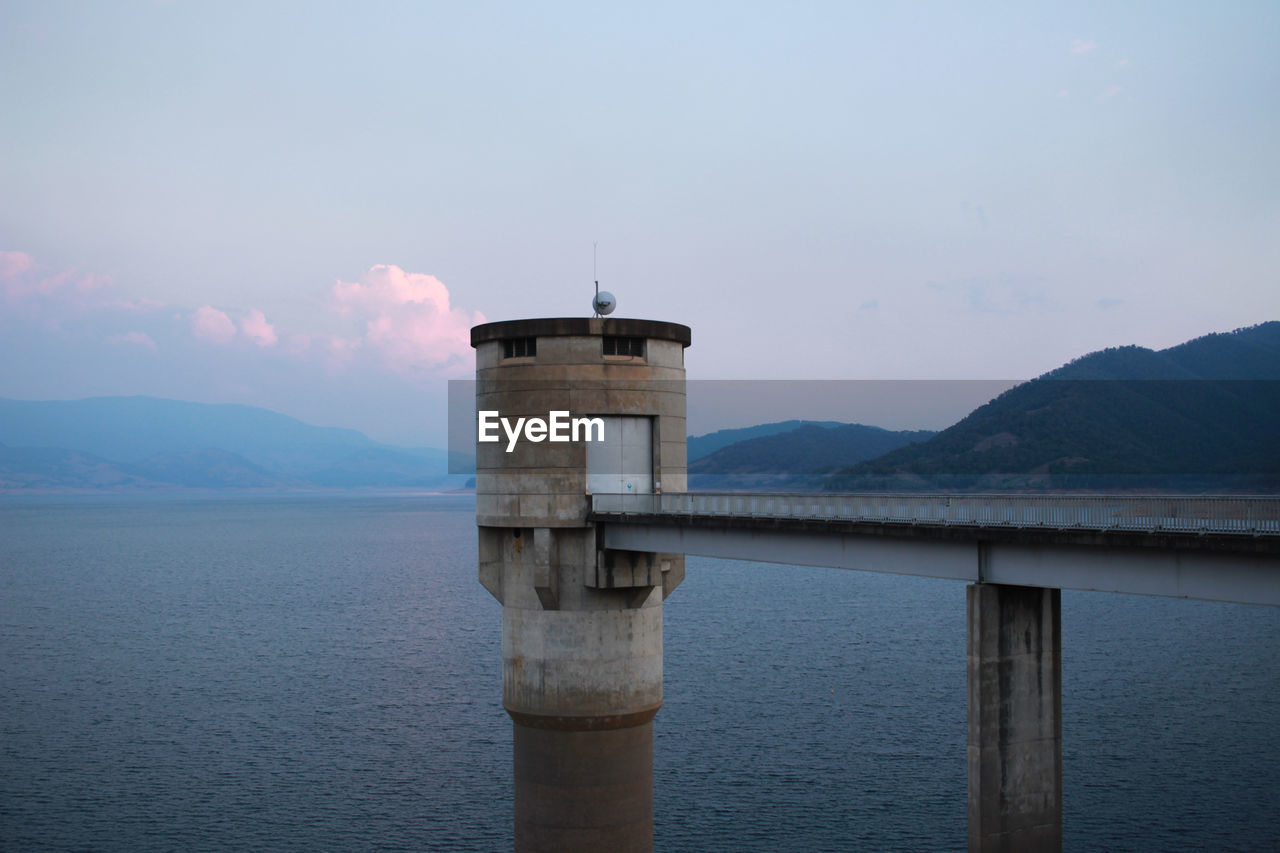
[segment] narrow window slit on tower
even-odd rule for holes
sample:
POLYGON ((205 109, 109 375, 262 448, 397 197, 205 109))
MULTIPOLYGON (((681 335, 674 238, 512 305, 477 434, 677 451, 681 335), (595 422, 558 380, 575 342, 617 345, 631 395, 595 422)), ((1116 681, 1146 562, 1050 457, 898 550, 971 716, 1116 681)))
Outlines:
POLYGON ((639 337, 603 336, 603 355, 608 356, 628 356, 638 358, 644 358, 645 344, 645 339, 639 337))
POLYGON ((537 337, 521 337, 519 338, 509 338, 503 340, 503 358, 512 358, 535 357, 537 353, 537 337))

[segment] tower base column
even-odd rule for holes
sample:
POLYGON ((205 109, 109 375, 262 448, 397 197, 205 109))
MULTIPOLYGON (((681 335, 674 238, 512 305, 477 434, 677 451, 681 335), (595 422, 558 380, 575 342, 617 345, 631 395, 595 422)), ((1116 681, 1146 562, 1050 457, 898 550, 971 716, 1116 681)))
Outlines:
POLYGON ((653 849, 653 713, 643 723, 622 728, 589 729, 531 726, 514 723, 515 849, 519 853, 568 853, 606 851, 613 853, 650 853, 653 849))

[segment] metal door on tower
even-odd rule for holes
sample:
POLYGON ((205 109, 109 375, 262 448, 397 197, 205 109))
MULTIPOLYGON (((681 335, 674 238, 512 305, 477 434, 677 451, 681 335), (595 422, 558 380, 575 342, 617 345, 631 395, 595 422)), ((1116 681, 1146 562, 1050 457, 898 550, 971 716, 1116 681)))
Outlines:
POLYGON ((653 419, 649 417, 623 416, 604 416, 604 440, 587 442, 587 491, 592 494, 651 494, 653 490, 653 419))

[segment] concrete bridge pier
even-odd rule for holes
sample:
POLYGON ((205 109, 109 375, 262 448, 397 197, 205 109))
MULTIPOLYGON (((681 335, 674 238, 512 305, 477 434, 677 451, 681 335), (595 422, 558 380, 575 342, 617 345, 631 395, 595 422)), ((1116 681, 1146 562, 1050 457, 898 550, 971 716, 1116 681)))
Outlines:
POLYGON ((1061 594, 1059 589, 980 583, 967 586, 968 750, 968 847, 970 851, 1061 851, 1062 842, 1061 725, 1061 594))

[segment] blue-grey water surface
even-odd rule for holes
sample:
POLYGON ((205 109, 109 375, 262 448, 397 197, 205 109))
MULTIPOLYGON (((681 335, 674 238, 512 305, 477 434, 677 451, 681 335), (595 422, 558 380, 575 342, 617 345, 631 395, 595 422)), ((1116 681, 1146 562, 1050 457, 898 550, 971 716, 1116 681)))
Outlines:
MULTIPOLYGON (((0 499, 0 849, 5 851, 386 850, 497 851, 511 845, 510 723, 500 705, 500 608, 476 582, 474 502, 459 496, 285 496, 206 499, 12 498, 0 499)), ((687 581, 666 603, 666 701, 655 725, 655 837, 660 851, 963 850, 966 843, 964 585, 937 580, 690 558, 687 581)), ((1280 609, 1065 591, 1063 595, 1064 841, 1071 850, 1280 850, 1280 609)))

